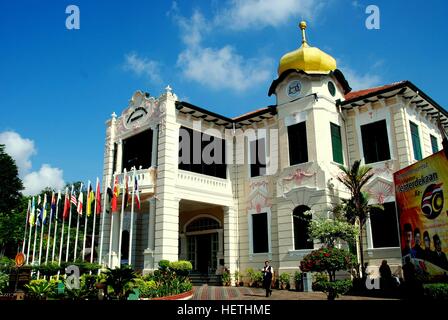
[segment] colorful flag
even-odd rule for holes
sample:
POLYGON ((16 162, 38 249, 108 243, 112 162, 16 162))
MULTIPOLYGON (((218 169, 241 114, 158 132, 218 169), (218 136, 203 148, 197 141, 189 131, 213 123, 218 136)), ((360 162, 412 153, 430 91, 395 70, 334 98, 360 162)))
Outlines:
POLYGON ((107 189, 106 194, 107 198, 106 205, 106 213, 109 213, 109 215, 112 211, 111 205, 113 197, 113 193, 111 187, 110 189, 110 185, 107 189))
POLYGON ((124 207, 125 209, 128 205, 129 203, 129 199, 128 182, 128 178, 129 177, 125 176, 125 186, 124 203, 124 207))
POLYGON ((136 200, 137 208, 140 209, 140 198, 139 193, 138 180, 136 176, 134 176, 135 182, 134 187, 134 191, 136 200))
MULTIPOLYGON (((55 207, 56 209, 59 205, 59 203, 61 199, 61 192, 59 189, 57 196, 57 198, 55 207)), ((57 215, 57 211, 59 211, 55 209, 55 219, 58 220, 59 220, 59 217, 57 215)))
POLYGON ((56 208, 56 199, 55 194, 56 193, 52 192, 51 204, 50 209, 51 207, 50 212, 50 221, 53 220, 54 216, 55 216, 56 208))
POLYGON ((79 194, 78 201, 77 211, 80 216, 82 216, 83 204, 83 193, 81 189, 79 194))
POLYGON ((38 198, 36 212, 36 218, 37 216, 36 222, 36 226, 40 226, 41 224, 40 220, 41 218, 41 208, 39 207, 41 203, 41 197, 39 194, 38 198))
POLYGON ((45 192, 44 197, 44 199, 41 214, 41 218, 42 224, 46 224, 47 218, 47 195, 45 192))
POLYGON ((76 196, 74 192, 75 191, 72 191, 71 196, 71 203, 76 206, 77 206, 77 201, 76 196))
POLYGON ((112 201, 111 210, 112 208, 112 213, 117 211, 117 200, 119 193, 118 176, 115 177, 114 185, 112 201))
POLYGON ((32 197, 32 202, 31 206, 29 219, 28 221, 30 226, 33 226, 35 223, 35 199, 36 198, 32 197))
POLYGON ((64 202, 63 216, 63 220, 65 220, 67 219, 69 215, 70 205, 70 200, 68 192, 68 187, 66 187, 65 197, 64 202))
POLYGON ((99 214, 101 213, 101 198, 100 185, 99 178, 97 178, 96 189, 95 199, 96 205, 96 213, 99 214))
POLYGON ((88 217, 91 215, 92 211, 92 202, 95 200, 94 195, 93 189, 91 184, 89 180, 87 195, 87 202, 86 213, 88 217))

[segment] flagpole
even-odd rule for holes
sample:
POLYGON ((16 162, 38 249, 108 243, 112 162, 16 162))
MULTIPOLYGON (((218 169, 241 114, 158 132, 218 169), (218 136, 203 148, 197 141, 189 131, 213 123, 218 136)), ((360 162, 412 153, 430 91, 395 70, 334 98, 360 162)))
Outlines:
POLYGON ((34 224, 35 220, 35 218, 33 218, 34 220, 31 224, 31 213, 34 217, 34 195, 32 198, 32 205, 30 213, 30 223, 29 238, 27 250, 26 261, 27 266, 29 263, 29 255, 31 243, 32 235, 32 231, 34 224))
MULTIPOLYGON (((45 213, 47 199, 47 195, 45 192, 44 197, 43 204, 41 212, 42 219, 41 220, 41 233, 40 238, 39 253, 39 257, 38 262, 40 266, 41 263, 42 251, 43 239, 44 229, 45 215, 44 217, 45 213)), ((39 279, 40 273, 38 270, 37 279, 39 279)))
POLYGON ((104 227, 105 219, 106 207, 107 195, 107 185, 108 184, 104 183, 104 189, 103 198, 104 196, 103 203, 103 213, 101 227, 101 237, 99 255, 99 263, 101 266, 102 260, 103 245, 104 235, 104 227))
POLYGON ((130 230, 129 243, 129 252, 128 263, 130 267, 132 264, 132 251, 133 235, 134 215, 134 205, 135 187, 135 183, 136 169, 134 165, 133 172, 133 176, 132 180, 133 186, 131 208, 130 230))
POLYGON ((69 215, 69 222, 68 229, 67 242, 66 259, 65 259, 67 263, 68 261, 69 255, 70 237, 71 220, 72 216, 71 214, 72 202, 71 202, 74 190, 74 185, 72 185, 70 196, 70 200, 69 215))
POLYGON ((62 191, 58 190, 58 194, 56 202, 56 208, 55 223, 55 227, 53 240, 52 255, 52 260, 50 261, 56 261, 54 260, 56 245, 57 232, 58 224, 58 220, 59 204, 61 196, 61 192, 62 191))
MULTIPOLYGON (((78 210, 79 210, 79 199, 81 199, 82 189, 83 184, 81 183, 79 194, 79 197, 77 207, 77 223, 75 240, 74 257, 74 261, 76 261, 77 255, 78 240, 79 234, 79 218, 80 214, 78 210)), ((81 215, 82 213, 82 206, 81 208, 81 215)))
POLYGON ((121 254, 122 236, 122 232, 124 216, 124 200, 126 191, 125 188, 126 187, 125 185, 127 177, 127 173, 126 169, 124 169, 123 190, 122 198, 121 211, 120 220, 119 239, 119 244, 118 248, 119 252, 118 253, 119 265, 121 268, 121 254))
POLYGON ((96 185, 95 190, 95 205, 94 209, 93 228, 92 233, 91 250, 90 263, 93 263, 93 255, 94 251, 95 235, 96 224, 97 206, 98 197, 97 199, 97 193, 99 190, 99 178, 97 177, 96 185))
MULTIPOLYGON (((89 206, 91 205, 90 202, 90 190, 91 182, 89 179, 88 184, 86 199, 86 208, 87 208, 85 216, 84 234, 83 239, 82 259, 84 262, 85 254, 86 243, 87 227, 88 221, 87 217, 89 206)), ((91 208, 90 209, 91 211, 91 208)))
POLYGON ((30 213, 31 205, 31 199, 29 199, 28 204, 27 212, 26 216, 25 225, 24 238, 22 248, 22 253, 25 254, 26 237, 27 235, 28 222, 30 213))
POLYGON ((45 264, 49 263, 48 262, 49 249, 51 230, 52 222, 53 214, 54 216, 53 208, 54 192, 52 192, 52 195, 50 207, 50 219, 48 232, 47 239, 47 245, 45 259, 45 264))
MULTIPOLYGON (((114 232, 114 213, 112 207, 110 210, 110 224, 109 249, 109 269, 112 265, 112 240, 114 235, 113 230, 114 232)), ((112 192, 115 192, 115 181, 116 177, 114 174, 114 187, 113 185, 114 191, 112 192)), ((113 201, 113 200, 114 199, 110 200, 113 201)), ((117 187, 118 189, 118 186, 117 187)))
MULTIPOLYGON (((37 227, 38 217, 39 216, 35 215, 35 228, 34 237, 33 250, 33 254, 32 265, 34 265, 35 261, 35 256, 37 233, 37 227)), ((41 204, 40 203, 40 197, 39 195, 37 205, 41 204)))
MULTIPOLYGON (((64 231, 65 221, 65 217, 64 217, 67 199, 68 193, 68 187, 66 187, 64 199, 64 210, 62 218, 61 235, 59 247, 58 263, 59 267, 61 264, 62 256, 62 252, 64 240, 64 231)), ((58 270, 57 276, 57 280, 59 280, 60 270, 58 270)), ((69 201, 69 206, 71 206, 70 202, 70 198, 69 201)))

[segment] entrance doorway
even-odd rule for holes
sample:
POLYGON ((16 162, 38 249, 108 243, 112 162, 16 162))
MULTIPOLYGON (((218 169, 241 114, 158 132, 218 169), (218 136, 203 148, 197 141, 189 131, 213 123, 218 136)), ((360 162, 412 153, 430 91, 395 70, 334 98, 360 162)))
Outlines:
POLYGON ((189 235, 187 236, 188 248, 188 257, 191 262, 193 266, 193 270, 203 274, 207 274, 212 273, 216 271, 217 265, 217 258, 219 246, 218 239, 218 232, 212 232, 203 234, 189 235))

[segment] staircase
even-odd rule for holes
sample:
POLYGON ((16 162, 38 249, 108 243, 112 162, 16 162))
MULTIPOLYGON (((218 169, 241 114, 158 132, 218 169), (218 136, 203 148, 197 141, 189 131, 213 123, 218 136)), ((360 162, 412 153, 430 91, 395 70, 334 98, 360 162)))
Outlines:
POLYGON ((207 284, 213 286, 220 286, 221 284, 221 277, 217 275, 213 274, 202 274, 198 272, 191 272, 189 276, 191 282, 192 282, 193 286, 200 286, 204 284, 207 284))

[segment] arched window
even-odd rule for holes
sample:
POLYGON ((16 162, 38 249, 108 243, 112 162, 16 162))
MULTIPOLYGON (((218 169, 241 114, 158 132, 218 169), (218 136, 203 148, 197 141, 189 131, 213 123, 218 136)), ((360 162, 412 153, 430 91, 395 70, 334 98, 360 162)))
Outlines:
POLYGON ((220 228, 219 222, 211 218, 203 217, 205 218, 199 218, 190 223, 186 228, 186 232, 200 231, 218 229, 220 228))
POLYGON ((295 208, 293 212, 294 239, 294 250, 305 249, 313 249, 313 241, 309 239, 309 227, 312 217, 303 213, 311 209, 304 205, 302 205, 295 208))

